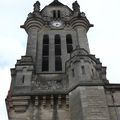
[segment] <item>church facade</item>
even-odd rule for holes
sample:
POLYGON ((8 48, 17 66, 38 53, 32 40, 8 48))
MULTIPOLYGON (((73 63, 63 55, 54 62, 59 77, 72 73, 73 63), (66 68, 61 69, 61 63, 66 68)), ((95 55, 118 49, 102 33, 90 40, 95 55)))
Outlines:
POLYGON ((72 9, 57 0, 55 0, 41 10, 40 9, 40 3, 38 0, 34 5, 33 12, 29 13, 24 25, 20 28, 24 28, 28 35, 27 45, 26 50, 26 55, 21 57, 21 59, 16 61, 15 68, 11 68, 11 83, 9 91, 6 100, 6 104, 8 115, 8 120, 120 120, 120 84, 112 84, 107 80, 106 75, 106 67, 102 66, 102 62, 92 54, 90 52, 87 36, 88 29, 93 26, 86 17, 85 13, 80 11, 80 6, 76 0, 72 5, 72 9))

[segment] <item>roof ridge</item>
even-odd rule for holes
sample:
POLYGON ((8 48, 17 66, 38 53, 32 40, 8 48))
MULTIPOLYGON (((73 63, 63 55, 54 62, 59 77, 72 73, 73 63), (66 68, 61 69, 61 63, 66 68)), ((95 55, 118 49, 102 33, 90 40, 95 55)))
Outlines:
POLYGON ((49 6, 64 6, 64 3, 63 5, 60 1, 59 3, 59 0, 55 0, 48 5, 49 6))

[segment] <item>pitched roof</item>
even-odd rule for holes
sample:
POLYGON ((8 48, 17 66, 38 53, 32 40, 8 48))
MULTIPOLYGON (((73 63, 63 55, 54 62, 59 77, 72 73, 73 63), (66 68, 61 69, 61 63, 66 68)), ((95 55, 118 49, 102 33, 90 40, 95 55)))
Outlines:
POLYGON ((48 5, 49 6, 64 6, 64 4, 63 4, 57 0, 54 0, 53 2, 48 5))

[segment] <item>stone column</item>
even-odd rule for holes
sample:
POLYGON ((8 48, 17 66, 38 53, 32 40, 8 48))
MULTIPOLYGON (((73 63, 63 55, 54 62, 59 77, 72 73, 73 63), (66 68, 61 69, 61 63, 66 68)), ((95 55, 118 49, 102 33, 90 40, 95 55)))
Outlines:
POLYGON ((89 54, 90 52, 89 46, 88 42, 87 33, 86 29, 82 26, 78 26, 77 28, 76 26, 76 30, 77 36, 78 44, 80 48, 84 48, 89 54))
POLYGON ((39 28, 37 27, 31 27, 30 29, 29 27, 28 34, 28 39, 27 44, 26 55, 28 56, 32 56, 34 62, 36 58, 37 45, 38 39, 38 34, 39 28))

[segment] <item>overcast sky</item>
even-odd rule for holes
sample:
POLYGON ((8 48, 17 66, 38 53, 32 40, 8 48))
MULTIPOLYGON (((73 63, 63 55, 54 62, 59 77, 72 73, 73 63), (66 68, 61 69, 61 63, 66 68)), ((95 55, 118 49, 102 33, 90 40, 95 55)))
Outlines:
MULTIPOLYGON (((91 54, 95 54, 97 58, 101 58, 100 59, 103 64, 103 66, 107 66, 107 79, 112 83, 120 83, 120 72, 119 74, 120 68, 120 29, 120 0, 77 0, 80 5, 81 11, 85 12, 87 17, 92 24, 94 24, 94 27, 89 30, 88 33, 88 37, 91 53, 91 54)), ((33 4, 37 1, 35 0, 0 0, 0 77, 1 81, 0 86, 0 120, 8 120, 7 117, 5 104, 4 100, 7 94, 10 84, 11 79, 10 76, 10 68, 14 68, 17 59, 20 59, 22 55, 25 55, 26 45, 27 39, 27 35, 24 30, 20 28, 20 25, 23 25, 24 21, 26 20, 27 14, 33 10, 33 4)), ((72 8, 72 4, 75 0, 58 0, 60 1, 71 8, 72 8)), ((46 4, 47 6, 53 0, 39 0, 41 4, 41 10, 46 4)))

